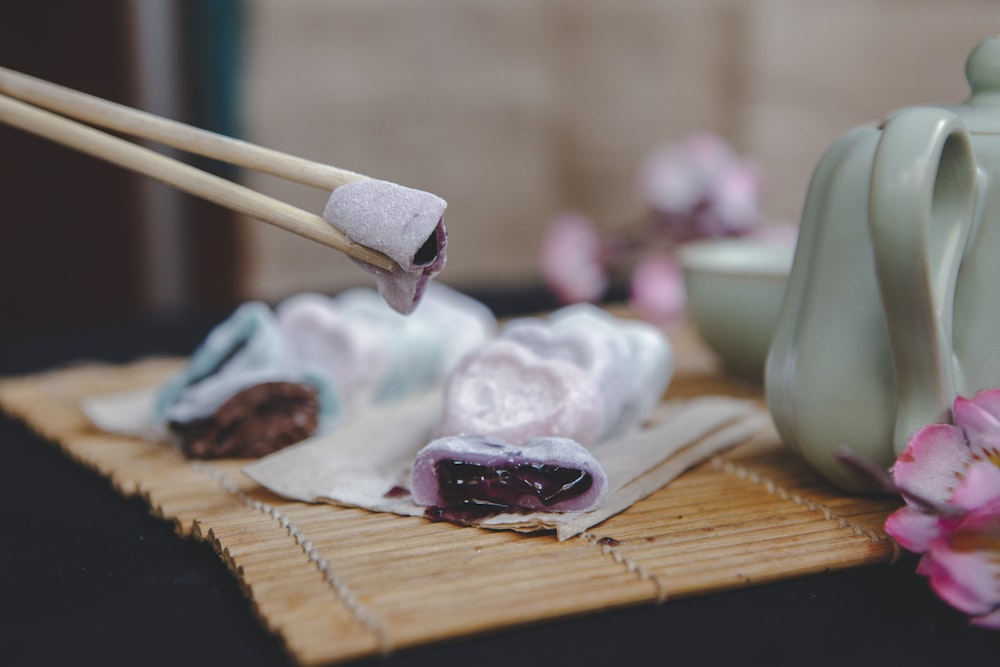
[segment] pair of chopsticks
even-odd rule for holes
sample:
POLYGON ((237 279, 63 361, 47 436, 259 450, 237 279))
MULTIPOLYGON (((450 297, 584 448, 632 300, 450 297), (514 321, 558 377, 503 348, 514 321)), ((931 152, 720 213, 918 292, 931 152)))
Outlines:
POLYGON ((396 263, 384 254, 353 242, 319 216, 163 155, 155 151, 96 129, 92 125, 300 183, 329 191, 347 183, 368 178, 357 173, 294 156, 167 119, 0 67, 0 121, 10 125, 158 180, 181 190, 336 249, 363 262, 391 271, 396 263))

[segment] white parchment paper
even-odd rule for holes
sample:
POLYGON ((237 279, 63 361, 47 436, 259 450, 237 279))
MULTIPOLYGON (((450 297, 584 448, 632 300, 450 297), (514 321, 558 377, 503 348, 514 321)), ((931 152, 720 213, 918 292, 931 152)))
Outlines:
MULTIPOLYGON (((441 398, 437 395, 426 395, 385 410, 373 411, 330 435, 311 439, 280 451, 244 468, 244 472, 263 486, 283 496, 310 502, 326 502, 421 517, 427 509, 413 503, 408 494, 399 497, 391 492, 408 486, 410 466, 418 450, 427 443, 436 424, 441 398)), ((598 509, 582 513, 533 512, 500 514, 473 522, 485 528, 525 531, 555 530, 560 540, 575 536, 661 488, 689 468, 753 436, 769 424, 769 418, 752 402, 714 396, 664 403, 649 428, 590 447, 609 478, 608 496, 598 509)))
MULTIPOLYGON (((418 450, 430 440, 441 413, 442 395, 436 390, 387 406, 368 409, 338 426, 334 432, 309 439, 249 464, 243 471, 262 486, 279 495, 304 502, 323 502, 409 516, 423 516, 426 508, 414 504, 407 491, 410 467, 418 450)), ((746 440, 769 426, 771 418, 754 402, 718 396, 671 400, 662 404, 646 429, 604 441, 589 448, 608 475, 608 495, 599 508, 583 513, 534 512, 500 514, 473 522, 484 528, 524 531, 554 530, 561 541, 579 534, 662 488, 686 470, 746 440)), ((149 439, 164 439, 151 420, 154 389, 88 398, 80 406, 98 429, 149 439)))

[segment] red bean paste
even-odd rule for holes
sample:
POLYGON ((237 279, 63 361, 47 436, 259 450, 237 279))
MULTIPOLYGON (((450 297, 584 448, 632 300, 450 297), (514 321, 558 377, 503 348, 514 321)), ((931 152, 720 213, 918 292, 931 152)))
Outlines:
POLYGON ((315 432, 318 421, 319 406, 315 390, 311 385, 288 382, 269 382, 250 387, 232 396, 210 417, 183 423, 171 423, 170 428, 180 441, 183 452, 189 457, 203 459, 230 457, 258 458, 305 439, 315 432))

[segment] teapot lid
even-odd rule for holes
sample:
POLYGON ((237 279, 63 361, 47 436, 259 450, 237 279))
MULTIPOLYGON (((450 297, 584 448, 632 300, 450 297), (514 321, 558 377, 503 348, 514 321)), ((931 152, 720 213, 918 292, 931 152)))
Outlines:
POLYGON ((972 133, 1000 133, 1000 35, 984 39, 972 50, 967 59, 965 67, 965 75, 971 89, 970 97, 961 105, 947 108, 962 117, 972 133))

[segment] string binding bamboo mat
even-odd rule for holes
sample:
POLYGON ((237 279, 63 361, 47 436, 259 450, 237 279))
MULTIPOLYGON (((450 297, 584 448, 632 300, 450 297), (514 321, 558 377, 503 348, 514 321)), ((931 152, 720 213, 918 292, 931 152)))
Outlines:
MULTIPOLYGON (((264 626, 281 637, 294 660, 303 665, 319 665, 567 616, 677 598, 890 560, 895 547, 881 529, 885 516, 899 505, 895 500, 852 497, 835 490, 782 447, 771 429, 691 470, 634 506, 572 539, 560 543, 554 536, 483 530, 355 509, 288 501, 261 488, 240 472, 246 461, 192 462, 160 444, 98 432, 76 407, 80 398, 156 384, 181 364, 181 359, 148 359, 125 365, 86 364, 0 381, 0 409, 20 419, 69 456, 105 476, 122 495, 143 497, 154 514, 174 523, 178 535, 208 542, 238 579, 264 626), (491 604, 466 605, 473 597, 491 604)), ((759 398, 759 389, 723 376, 691 333, 683 330, 673 337, 679 368, 666 398, 714 394, 759 398)))

